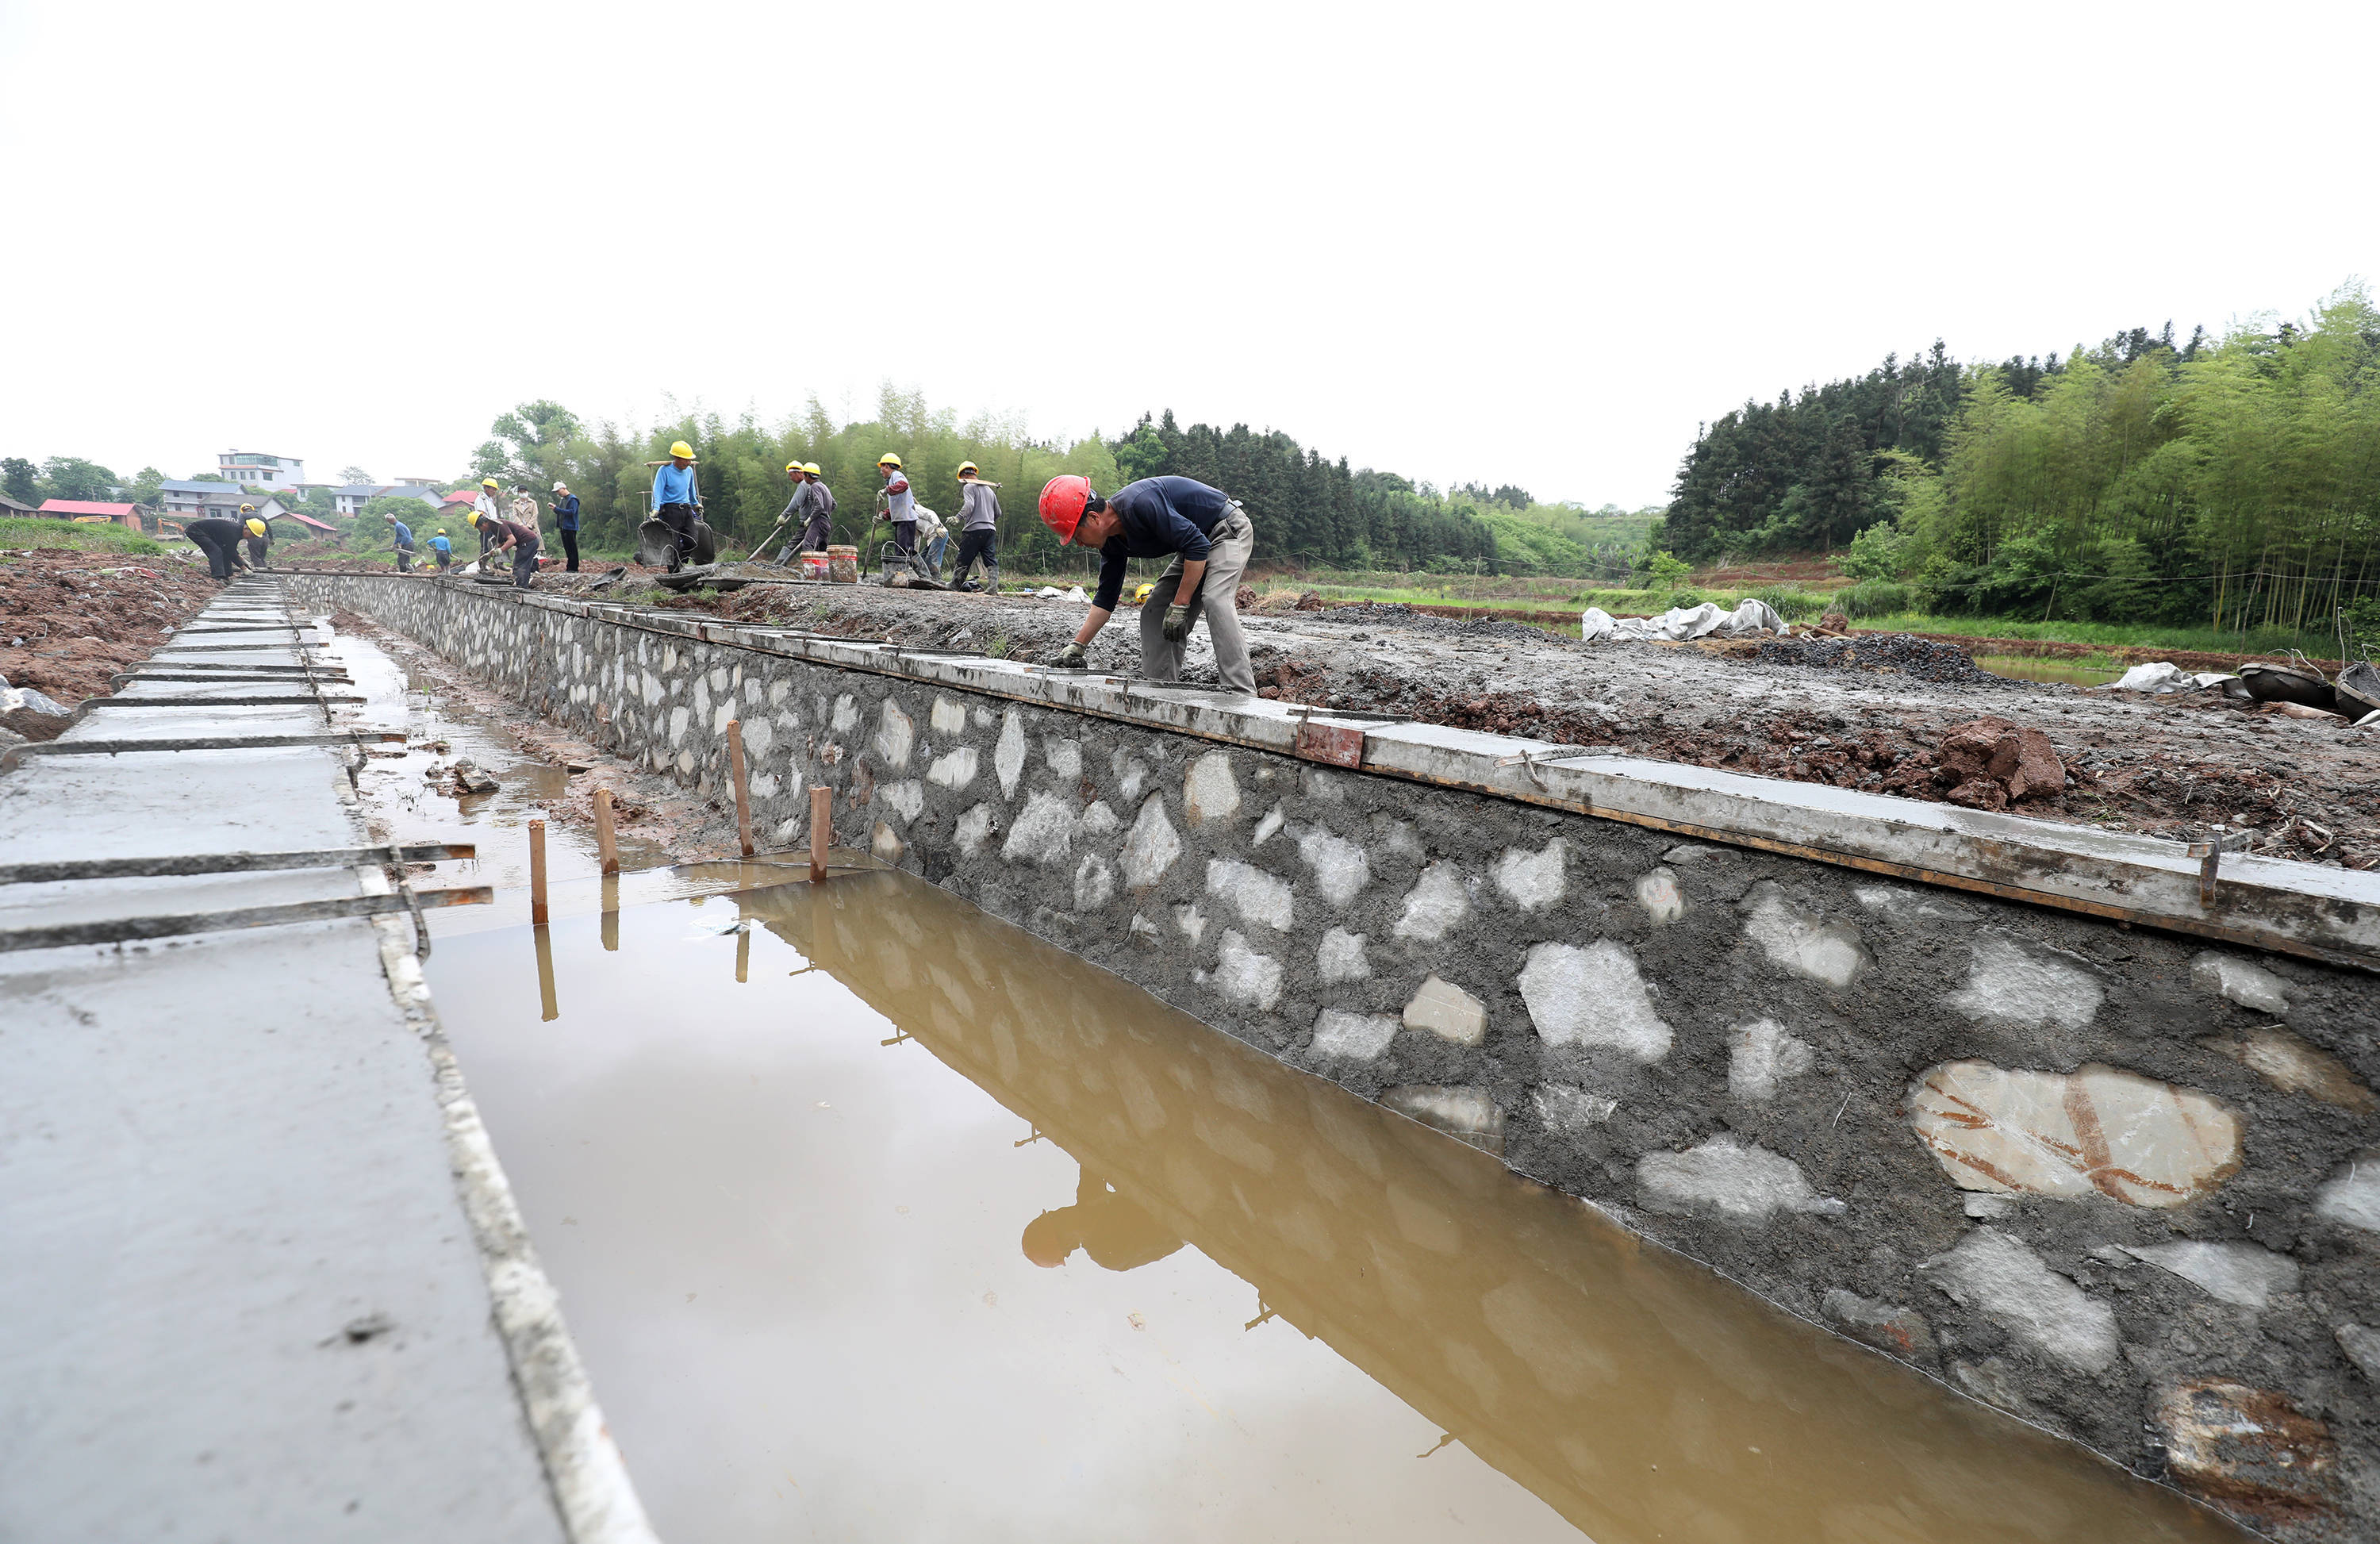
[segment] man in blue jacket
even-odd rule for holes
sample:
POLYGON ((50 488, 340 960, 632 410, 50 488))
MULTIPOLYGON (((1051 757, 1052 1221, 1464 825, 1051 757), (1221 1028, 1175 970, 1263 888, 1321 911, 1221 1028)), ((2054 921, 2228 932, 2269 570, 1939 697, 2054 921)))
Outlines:
POLYGON ((579 529, 579 500, 562 481, 556 481, 552 487, 552 507, 557 522, 557 529, 566 557, 565 572, 577 572, 579 568, 577 536, 579 529))
POLYGON ((1142 675, 1158 682, 1179 680, 1188 635, 1200 614, 1207 617, 1219 675, 1224 690, 1253 696, 1257 687, 1235 607, 1236 592, 1253 549, 1253 525, 1239 503, 1219 490, 1187 478, 1166 476, 1140 480, 1102 499, 1084 477, 1066 475, 1052 479, 1043 489, 1038 509, 1043 521, 1065 541, 1099 551, 1103 563, 1089 616, 1057 661, 1062 667, 1083 667, 1088 645, 1108 622, 1117 603, 1131 558, 1172 557, 1143 605, 1140 619, 1142 675))
POLYGON ((700 505, 693 449, 687 442, 678 440, 670 446, 669 460, 657 466, 651 492, 652 517, 669 527, 674 536, 674 549, 668 565, 670 572, 677 572, 696 549, 695 529, 700 505))
POLYGON ((392 514, 390 518, 397 572, 409 572, 414 551, 414 539, 410 529, 392 514))

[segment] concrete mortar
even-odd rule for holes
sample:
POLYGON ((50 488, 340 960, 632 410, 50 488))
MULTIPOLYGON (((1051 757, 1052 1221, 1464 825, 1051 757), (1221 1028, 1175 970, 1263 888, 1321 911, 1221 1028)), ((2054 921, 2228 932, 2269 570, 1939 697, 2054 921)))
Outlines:
POLYGON ((443 584, 302 576, 292 589, 407 633, 561 723, 708 795, 726 779, 726 723, 771 726, 754 759, 755 824, 766 846, 801 843, 809 785, 835 789, 836 835, 1097 963, 1245 1042, 1500 1153, 1513 1169, 1590 1200, 1779 1304, 2153 1476, 2168 1475, 2254 1526, 2296 1540, 2365 1538, 2380 1525, 2380 1405, 2345 1349, 2380 1322, 2380 1033, 2366 974, 1649 830, 880 674, 825 665, 443 584), (2325 1476, 2313 1503, 2204 1461, 2203 1435, 2175 1427, 2175 1390, 2213 1379, 2271 1393, 2327 1433, 2294 1457, 2325 1476), (2240 1270, 2194 1279, 2146 1254, 2180 1242, 2231 1246, 2240 1270), (1956 1103, 2006 1071, 2034 1074, 2048 1105, 1956 1103), (1916 1118, 1948 1099, 1954 1116, 1930 1149, 1916 1118), (2079 1198, 2051 1181, 2088 1172, 2079 1198))

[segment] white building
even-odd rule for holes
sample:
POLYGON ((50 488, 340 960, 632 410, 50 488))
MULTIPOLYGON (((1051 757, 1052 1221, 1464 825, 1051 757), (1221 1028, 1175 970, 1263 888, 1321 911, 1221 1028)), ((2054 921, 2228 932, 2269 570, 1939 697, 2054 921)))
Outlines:
POLYGON ((259 485, 276 488, 293 488, 305 481, 304 463, 300 460, 268 454, 233 450, 218 454, 219 474, 224 480, 245 485, 259 485))

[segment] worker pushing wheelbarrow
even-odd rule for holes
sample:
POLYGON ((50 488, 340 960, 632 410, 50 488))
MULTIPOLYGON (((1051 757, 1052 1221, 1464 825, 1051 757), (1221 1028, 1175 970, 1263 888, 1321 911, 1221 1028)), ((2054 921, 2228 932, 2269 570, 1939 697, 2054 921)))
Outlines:
POLYGON ((701 505, 694 451, 688 443, 679 440, 672 444, 668 460, 648 462, 655 470, 651 494, 651 514, 638 528, 638 562, 651 566, 664 566, 674 574, 689 561, 709 565, 716 556, 716 536, 700 517, 701 505))

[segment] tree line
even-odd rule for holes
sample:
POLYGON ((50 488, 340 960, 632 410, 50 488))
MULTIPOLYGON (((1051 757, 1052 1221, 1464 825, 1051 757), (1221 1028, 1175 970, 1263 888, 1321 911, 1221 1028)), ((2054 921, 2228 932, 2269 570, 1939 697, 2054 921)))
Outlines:
POLYGON ((1144 418, 1121 437, 1062 441, 1033 438, 1017 419, 986 415, 968 419, 887 385, 869 418, 838 424, 814 396, 790 421, 767 426, 752 415, 680 414, 640 430, 585 420, 551 400, 525 404, 499 419, 473 457, 473 478, 491 475, 541 493, 559 479, 580 496, 585 541, 597 547, 626 546, 646 512, 653 462, 679 439, 695 448, 708 523, 747 549, 772 531, 790 492, 783 469, 790 460, 817 464, 837 504, 832 540, 855 543, 868 540, 883 453, 898 453, 925 505, 947 516, 957 508, 956 467, 973 460, 985 479, 1001 484, 1002 563, 1013 569, 1078 565, 1039 521, 1035 508, 1041 485, 1059 473, 1084 475, 1103 492, 1142 477, 1174 474, 1200 480, 1239 497, 1258 527, 1260 562, 1413 571, 1625 573, 1638 542, 1590 535, 1597 517, 1568 507, 1538 505, 1517 485, 1440 492, 1426 482, 1330 460, 1281 432, 1179 424, 1172 411, 1144 418))
POLYGON ((1905 581, 1927 609, 2061 619, 2330 631, 2338 610, 2362 611, 2380 631, 2380 312, 2360 283, 2326 296, 2303 321, 2257 317, 2216 339, 2136 328, 2066 355, 1961 366, 1937 344, 1925 356, 1738 409, 1704 427, 1682 461, 1670 506, 1645 546, 1699 565, 1777 554, 1840 552, 1854 577, 1905 581))

